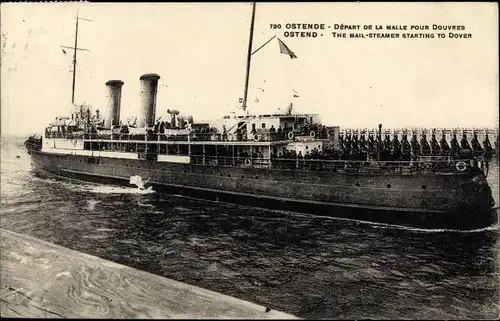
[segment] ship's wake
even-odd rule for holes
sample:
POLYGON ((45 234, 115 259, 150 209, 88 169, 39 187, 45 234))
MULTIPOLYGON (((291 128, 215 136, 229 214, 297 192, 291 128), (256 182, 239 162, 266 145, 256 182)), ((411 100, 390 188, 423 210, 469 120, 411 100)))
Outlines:
POLYGON ((146 187, 147 182, 148 183, 147 179, 145 182, 140 175, 135 175, 130 177, 129 183, 133 185, 136 185, 139 190, 144 191, 153 191, 151 186, 146 187))
POLYGON ((105 185, 97 183, 87 182, 65 177, 49 178, 44 178, 34 177, 34 179, 42 182, 45 184, 55 184, 64 186, 64 187, 77 192, 87 192, 99 194, 150 194, 155 192, 150 185, 147 189, 142 189, 138 187, 117 186, 113 185, 105 185))

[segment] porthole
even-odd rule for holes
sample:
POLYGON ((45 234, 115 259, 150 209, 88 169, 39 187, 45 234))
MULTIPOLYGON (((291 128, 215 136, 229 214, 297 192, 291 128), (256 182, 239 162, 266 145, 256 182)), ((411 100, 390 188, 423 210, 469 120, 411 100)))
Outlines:
POLYGON ((231 174, 228 174, 228 177, 231 177, 231 174))
POLYGON ((258 179, 260 177, 256 176, 255 175, 255 179, 258 179))
POLYGON ((421 188, 425 190, 426 188, 427 190, 427 186, 426 185, 422 185, 421 188))
POLYGON ((391 184, 387 184, 387 188, 391 188, 391 184))
POLYGON ((243 175, 241 175, 242 180, 244 178, 246 177, 243 175))
POLYGON ((357 188, 358 187, 361 185, 358 183, 355 184, 357 188))

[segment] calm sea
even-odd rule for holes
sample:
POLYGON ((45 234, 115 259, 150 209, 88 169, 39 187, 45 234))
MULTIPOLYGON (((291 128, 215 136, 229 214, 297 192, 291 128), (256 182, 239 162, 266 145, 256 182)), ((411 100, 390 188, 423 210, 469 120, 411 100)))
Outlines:
MULTIPOLYGON (((40 178, 33 175, 29 157, 22 147, 23 138, 1 138, 1 197, 0 220, 2 228, 29 235, 76 250, 163 276, 275 308, 305 318, 366 319, 497 319, 500 315, 500 246, 498 226, 474 232, 416 230, 337 219, 313 217, 290 212, 280 212, 223 204, 141 192, 135 189, 91 184, 53 178, 40 178)), ((489 178, 498 205, 498 165, 491 164, 489 178)))

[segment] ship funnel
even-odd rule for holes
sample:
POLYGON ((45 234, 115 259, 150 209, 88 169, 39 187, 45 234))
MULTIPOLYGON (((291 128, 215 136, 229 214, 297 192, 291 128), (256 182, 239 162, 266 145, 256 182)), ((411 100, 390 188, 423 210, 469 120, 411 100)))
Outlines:
POLYGON ((106 97, 107 101, 107 105, 105 113, 104 112, 105 121, 104 128, 113 128, 113 126, 119 125, 120 121, 120 115, 121 97, 122 87, 124 82, 120 80, 109 80, 106 84, 107 89, 107 93, 106 97))
POLYGON ((145 127, 153 127, 155 120, 156 104, 158 81, 160 78, 160 76, 156 74, 145 74, 140 77, 141 87, 140 93, 141 107, 138 123, 138 128, 145 127))

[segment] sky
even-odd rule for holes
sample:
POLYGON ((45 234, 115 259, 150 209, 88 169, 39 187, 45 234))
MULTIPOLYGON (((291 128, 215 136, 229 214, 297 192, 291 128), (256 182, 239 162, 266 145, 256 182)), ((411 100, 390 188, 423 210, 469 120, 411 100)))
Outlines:
MULTIPOLYGON (((374 128, 381 122, 385 128, 418 127, 498 127, 499 96, 498 49, 498 4, 492 3, 257 3, 254 31, 253 51, 276 35, 299 57, 294 60, 281 52, 276 38, 252 56, 248 105, 248 110, 253 113, 270 113, 293 102, 295 112, 319 113, 324 124, 343 128, 362 127, 374 128), (331 34, 335 24, 356 25, 420 25, 465 26, 465 30, 457 32, 473 34, 470 39, 375 39, 333 38, 331 34), (318 31, 324 35, 313 38, 285 37, 286 23, 317 23, 332 27, 318 31), (271 29, 271 24, 280 24, 282 29, 271 29), (293 98, 293 89, 298 93, 299 98, 293 98)), ((178 109, 183 115, 192 115, 195 121, 216 119, 237 110, 244 90, 246 60, 252 7, 250 3, 36 3, 1 3, 1 135, 39 133, 57 116, 68 116, 71 110, 72 49, 62 53, 61 45, 72 46, 74 41, 76 10, 83 17, 94 21, 80 21, 78 47, 91 50, 78 52, 75 103, 88 103, 98 110, 106 105, 105 81, 112 79, 124 80, 122 96, 122 120, 138 114, 139 105, 139 77, 147 72, 160 74, 156 116, 165 115, 167 109, 178 109)))

